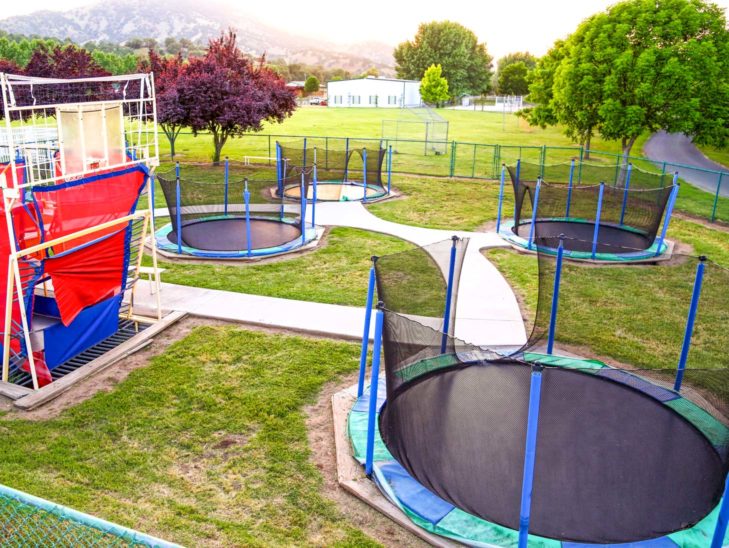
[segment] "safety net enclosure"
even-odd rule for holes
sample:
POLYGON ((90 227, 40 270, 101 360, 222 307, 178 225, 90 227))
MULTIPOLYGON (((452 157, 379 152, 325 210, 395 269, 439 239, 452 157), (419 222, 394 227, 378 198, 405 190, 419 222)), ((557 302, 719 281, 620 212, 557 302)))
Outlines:
POLYGON ((677 174, 667 181, 665 175, 643 171, 630 164, 618 167, 571 163, 546 166, 518 161, 515 166, 503 167, 497 222, 497 232, 515 246, 535 251, 537 239, 546 247, 543 251, 555 253, 561 236, 566 256, 571 259, 582 259, 611 262, 650 261, 670 256, 670 244, 665 238, 678 191, 677 174), (503 206, 505 177, 507 172, 511 180, 514 200, 513 218, 502 220, 503 206))
MULTIPOLYGON (((307 204, 307 200, 289 201, 272 191, 279 182, 271 170, 255 169, 226 159, 219 165, 177 164, 173 170, 157 176, 168 208, 170 222, 157 231, 156 239, 159 250, 167 253, 205 258, 254 258, 279 254, 298 249, 316 240, 315 206, 307 204)), ((281 182, 302 185, 301 170, 292 170, 287 178, 281 182)))
POLYGON ((346 138, 341 140, 343 148, 339 150, 329 147, 327 142, 322 148, 305 138, 298 141, 276 143, 277 175, 276 195, 295 200, 299 200, 302 195, 302 189, 308 201, 369 201, 383 198, 389 195, 391 190, 391 174, 392 162, 391 151, 384 147, 382 142, 360 142, 346 138), (300 181, 293 180, 298 176, 300 181))
POLYGON ((0 484, 0 517, 3 545, 8 546, 69 546, 178 548, 178 545, 75 510, 59 504, 5 486, 0 484))
MULTIPOLYGON (((138 200, 147 187, 151 169, 157 164, 156 124, 152 75, 146 74, 80 79, 50 79, 0 74, 3 114, 0 144, 0 185, 3 197, 0 214, 0 275, 3 363, 0 390, 4 394, 12 393, 6 382, 37 391, 127 340, 156 320, 144 320, 133 311, 133 297, 141 266, 143 241, 153 222, 148 212, 136 212, 138 200)), ((151 250, 156 268, 156 254, 151 250)))
POLYGON ((369 387, 362 367, 357 399, 347 419, 353 452, 383 493, 422 529, 469 544, 485 546, 558 547, 632 543, 636 546, 723 546, 729 506, 725 491, 729 458, 729 361, 723 348, 729 319, 728 270, 701 257, 683 257, 680 266, 657 266, 657 274, 647 274, 646 285, 664 290, 637 297, 625 282, 637 269, 595 268, 563 262, 564 254, 539 253, 539 290, 528 322, 533 328, 521 349, 487 346, 458 339, 457 297, 466 298, 457 282, 466 243, 443 243, 377 259, 374 266, 379 304, 374 315, 375 337, 369 387), (608 294, 595 295, 584 285, 585 272, 602 277, 608 294), (610 314, 614 307, 635 312, 617 331, 610 314), (676 323, 672 330, 654 321, 662 306, 682 312, 662 321, 676 323), (578 328, 589 314, 603 328, 598 339, 593 331, 578 328), (568 348, 578 348, 609 357, 602 360, 582 358, 568 348), (384 377, 379 376, 379 352, 384 356, 384 377), (607 310, 600 306, 605 298, 613 304, 607 310), (631 328, 630 338, 620 332, 631 328))

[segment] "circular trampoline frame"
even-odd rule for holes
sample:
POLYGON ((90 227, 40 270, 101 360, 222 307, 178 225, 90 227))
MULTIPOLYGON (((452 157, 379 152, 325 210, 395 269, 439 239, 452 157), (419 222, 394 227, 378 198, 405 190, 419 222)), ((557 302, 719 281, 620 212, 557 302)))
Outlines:
MULTIPOLYGON (((581 382, 590 384, 590 391, 604 389, 624 391, 623 396, 636 399, 641 407, 650 406, 653 413, 670 414, 670 423, 681 427, 687 435, 678 440, 660 438, 659 432, 651 432, 660 443, 653 446, 646 442, 642 448, 609 448, 616 443, 591 432, 592 425, 581 414, 572 422, 584 427, 584 436, 596 443, 604 442, 609 451, 624 451, 638 452, 643 449, 657 453, 664 449, 663 442, 680 443, 691 438, 703 445, 701 451, 722 470, 722 477, 718 480, 715 491, 704 497, 701 515, 692 519, 673 531, 647 535, 632 540, 630 546, 689 546, 708 545, 717 522, 724 488, 723 469, 718 447, 711 442, 713 428, 721 428, 724 435, 727 427, 715 419, 708 420, 706 412, 680 394, 661 387, 625 371, 613 368, 597 361, 555 357, 538 354, 525 354, 524 359, 532 363, 539 362, 548 363, 554 373, 571 377, 578 375, 581 382)), ((375 429, 373 479, 386 497, 405 513, 408 518, 426 531, 453 539, 468 545, 485 546, 516 546, 518 542, 519 504, 509 512, 516 516, 516 526, 483 519, 460 508, 452 500, 460 498, 458 493, 449 491, 450 501, 441 498, 423 485, 395 459, 385 443, 380 430, 383 418, 391 409, 386 399, 384 383, 380 382, 378 388, 376 425, 381 425, 375 429)), ((538 514, 545 511, 542 497, 542 509, 535 509, 534 505, 539 503, 539 480, 561 485, 558 475, 553 479, 546 466, 560 458, 560 446, 551 452, 538 444, 537 457, 543 451, 541 476, 547 476, 545 480, 539 479, 539 460, 535 472, 535 492, 529 538, 529 546, 552 548, 564 545, 584 546, 605 544, 605 540, 593 540, 582 538, 568 538, 568 533, 562 532, 562 538, 539 535, 539 519, 544 525, 544 515, 537 519, 538 514)), ((454 406, 449 410, 433 404, 433 412, 441 416, 469 411, 452 393, 454 389, 453 379, 467 370, 494 368, 500 365, 463 363, 461 366, 432 371, 399 387, 394 394, 395 400, 408 396, 409 391, 423 390, 429 396, 428 383, 447 375, 452 377, 444 382, 444 392, 452 395, 447 401, 454 406)), ((347 430, 355 458, 363 465, 366 459, 368 414, 370 395, 367 389, 350 410, 347 421, 347 430)), ((609 403, 598 400, 607 413, 597 413, 596 418, 617 421, 611 415, 618 412, 609 403)), ((440 425, 439 418, 414 416, 414 424, 433 424, 435 432, 440 425)), ((488 399, 489 383, 474 388, 474 398, 488 399)), ((491 484, 486 477, 480 484, 487 493, 490 486, 494 493, 501 493, 497 480, 491 484)), ((539 444, 556 444, 540 424, 539 444)), ((578 468, 557 463, 557 471, 578 474, 578 468)), ((499 444, 497 449, 490 449, 484 459, 494 458, 504 445, 499 444)), ((557 506, 547 504, 546 514, 558 513, 557 506)), ((523 448, 523 430, 512 428, 519 431, 512 438, 519 438, 523 448)), ((523 457, 512 465, 521 471, 523 457)), ((551 426, 559 432, 561 421, 554 421, 551 426)), ((601 456, 600 449, 593 445, 588 449, 601 456)), ((415 369, 429 360, 421 360, 412 365, 415 369)), ((562 436, 572 439, 575 432, 571 430, 562 436)), ((527 376, 530 370, 527 364, 520 364, 527 376)), ((502 389, 501 395, 491 394, 511 401, 502 389)), ((448 461, 447 466, 451 471, 458 464, 448 461)), ((628 424, 629 429, 638 430, 646 425, 636 426, 628 424)), ((442 445, 441 440, 432 440, 435 448, 442 445)), ((667 500, 656 501, 656 506, 667 505, 667 500)), ((447 459, 447 451, 440 450, 438 455, 447 459)), ((608 479, 602 480, 596 482, 612 486, 608 479)), ((714 439, 725 439, 714 430, 714 439)), ((502 428, 497 435, 509 432, 509 428, 502 428)), ((425 481, 433 481, 433 477, 425 473, 425 481)), ((677 484, 688 481, 685 477, 677 479, 677 484)), ((622 492, 612 494, 613 503, 622 492)), ((474 422, 480 422, 484 417, 480 414, 474 422)), ((557 523, 554 530, 564 531, 557 523)), ((483 455, 488 451, 483 449, 476 454, 483 455)), ((586 401, 593 396, 585 395, 582 399, 586 401)), ((512 415, 508 408, 501 413, 512 415)), ((677 522, 678 517, 674 515, 670 519, 677 522)), ((645 524, 645 529, 650 530, 650 524, 645 524)), ((542 407, 546 403, 542 395, 542 407)), ((473 483, 472 477, 465 483, 473 483)), ((621 508, 618 513, 627 511, 621 508)))
MULTIPOLYGON (((158 251, 177 256, 188 256, 213 259, 235 259, 258 258, 282 254, 300 249, 315 240, 317 236, 316 226, 305 225, 305 232, 302 238, 301 224, 300 220, 282 219, 273 219, 269 217, 250 216, 251 231, 268 226, 272 224, 285 225, 297 231, 297 236, 278 241, 273 245, 251 249, 250 254, 246 248, 246 238, 241 239, 241 249, 229 250, 204 249, 186 244, 179 246, 176 240, 172 240, 171 236, 175 234, 175 226, 170 222, 158 230, 155 235, 158 251)), ((184 223, 185 227, 196 226, 204 227, 206 223, 215 222, 213 223, 227 222, 245 225, 246 221, 245 216, 237 215, 211 215, 211 216, 190 220, 184 223)))
MULTIPOLYGON (((671 243, 665 239, 659 242, 658 238, 649 246, 642 249, 634 247, 634 242, 643 236, 643 232, 626 225, 619 225, 600 222, 599 234, 608 231, 615 233, 622 233, 626 235, 625 242, 615 244, 615 249, 635 249, 631 251, 612 252, 607 250, 611 246, 598 243, 597 250, 593 257, 592 250, 563 249, 564 258, 611 263, 624 263, 655 260, 665 260, 670 258, 671 243)), ((514 219, 501 220, 498 234, 514 247, 528 251, 545 253, 551 255, 557 255, 557 248, 537 245, 529 242, 529 233, 532 222, 530 218, 522 223, 519 228, 520 235, 514 232, 514 219)), ((586 227, 590 237, 586 240, 588 247, 594 230, 595 221, 576 218, 563 218, 537 219, 537 223, 553 223, 564 227, 563 231, 558 229, 556 233, 563 232, 567 238, 576 232, 572 227, 579 227, 583 232, 586 227)))
MULTIPOLYGON (((358 181, 340 180, 323 180, 316 183, 317 192, 316 197, 316 202, 337 202, 356 201, 367 202, 380 200, 389 196, 387 188, 378 184, 366 184, 366 199, 364 191, 365 187, 364 183, 358 181), (332 187, 335 186, 341 188, 339 199, 322 197, 322 195, 326 196, 326 191, 322 192, 322 187, 332 187), (362 189, 360 197, 349 198, 345 196, 341 196, 345 192, 344 187, 362 189)), ((293 184, 285 187, 283 193, 284 198, 297 201, 301 199, 301 185, 293 184)), ((307 199, 307 203, 314 203, 314 183, 310 183, 308 188, 307 199)), ((276 195, 280 194, 276 189, 276 195)))

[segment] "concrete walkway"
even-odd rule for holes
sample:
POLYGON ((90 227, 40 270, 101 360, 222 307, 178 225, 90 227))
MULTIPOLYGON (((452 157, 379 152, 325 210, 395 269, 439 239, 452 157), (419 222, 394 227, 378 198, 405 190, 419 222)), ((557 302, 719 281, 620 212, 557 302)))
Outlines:
MULTIPOLYGON (((651 136, 644 146, 643 151, 648 158, 658 164, 665 162, 690 166, 694 166, 701 169, 680 168, 682 167, 668 169, 678 169, 680 178, 691 184, 711 193, 715 193, 718 185, 718 174, 701 170, 707 170, 729 172, 726 167, 707 158, 693 143, 690 138, 683 134, 669 134, 664 131, 659 131, 651 136)), ((729 175, 725 175, 722 180, 722 186, 720 192, 720 196, 729 196, 729 175)))
MULTIPOLYGON (((373 215, 359 202, 317 203, 315 220, 318 225, 352 227, 391 235, 422 246, 449 239, 454 235, 470 239, 464 262, 457 299, 455 336, 473 344, 488 345, 521 345, 525 340, 526 336, 518 304, 512 290, 498 271, 479 251, 484 248, 509 246, 494 233, 474 233, 421 228, 386 221, 373 215)), ((356 339, 362 336, 364 308, 308 302, 167 284, 163 284, 161 294, 163 308, 169 310, 182 310, 200 316, 303 331, 313 333, 356 339)), ((153 304, 154 299, 146 282, 140 281, 141 286, 137 292, 137 304, 147 307, 153 304)))

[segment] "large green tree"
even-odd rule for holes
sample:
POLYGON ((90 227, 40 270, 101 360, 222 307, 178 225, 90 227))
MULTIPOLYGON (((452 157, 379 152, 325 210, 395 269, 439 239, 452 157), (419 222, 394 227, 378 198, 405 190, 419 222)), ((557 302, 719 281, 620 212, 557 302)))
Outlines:
POLYGON ((498 60, 494 81, 497 92, 503 95, 526 95, 528 92, 528 82, 530 73, 536 66, 537 62, 537 58, 528 52, 515 52, 506 55, 498 60))
POLYGON ((442 67, 439 65, 431 65, 425 72, 421 81, 420 90, 421 97, 424 102, 434 104, 438 106, 449 99, 449 90, 448 81, 442 75, 442 67))
MULTIPOLYGON (((729 135, 729 35, 723 10, 714 4, 699 0, 630 0, 615 5, 583 22, 561 48, 562 59, 550 65, 551 71, 535 72, 529 98, 554 115, 554 121, 565 125, 567 134, 582 142, 597 130, 605 139, 618 140, 626 158, 640 134, 660 130, 688 133, 696 142, 723 145, 729 135), (544 91, 552 78, 551 97, 544 91)), ((531 122, 546 123, 547 117, 538 118, 532 113, 528 118, 531 122)))
POLYGON ((416 80, 420 80, 431 65, 438 64, 442 66, 442 74, 448 81, 451 96, 457 97, 469 94, 480 94, 489 91, 491 79, 492 57, 488 54, 485 44, 479 43, 475 33, 457 23, 446 21, 421 24, 413 40, 404 42, 397 46, 393 54, 396 61, 396 70, 398 77, 416 80))

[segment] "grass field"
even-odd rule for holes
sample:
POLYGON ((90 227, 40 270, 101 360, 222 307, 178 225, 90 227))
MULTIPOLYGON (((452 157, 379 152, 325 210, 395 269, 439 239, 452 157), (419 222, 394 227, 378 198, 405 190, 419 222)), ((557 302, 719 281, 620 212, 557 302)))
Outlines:
POLYGON ((366 546, 374 544, 360 531, 349 524, 320 492, 322 477, 310 458, 303 407, 313 402, 324 384, 358 367, 358 344, 265 334, 231 327, 200 327, 153 360, 150 366, 134 372, 111 392, 102 393, 51 420, 37 421, 6 417, 3 421, 0 448, 3 458, 0 481, 5 484, 157 536, 189 546, 257 546, 290 545, 366 546))

